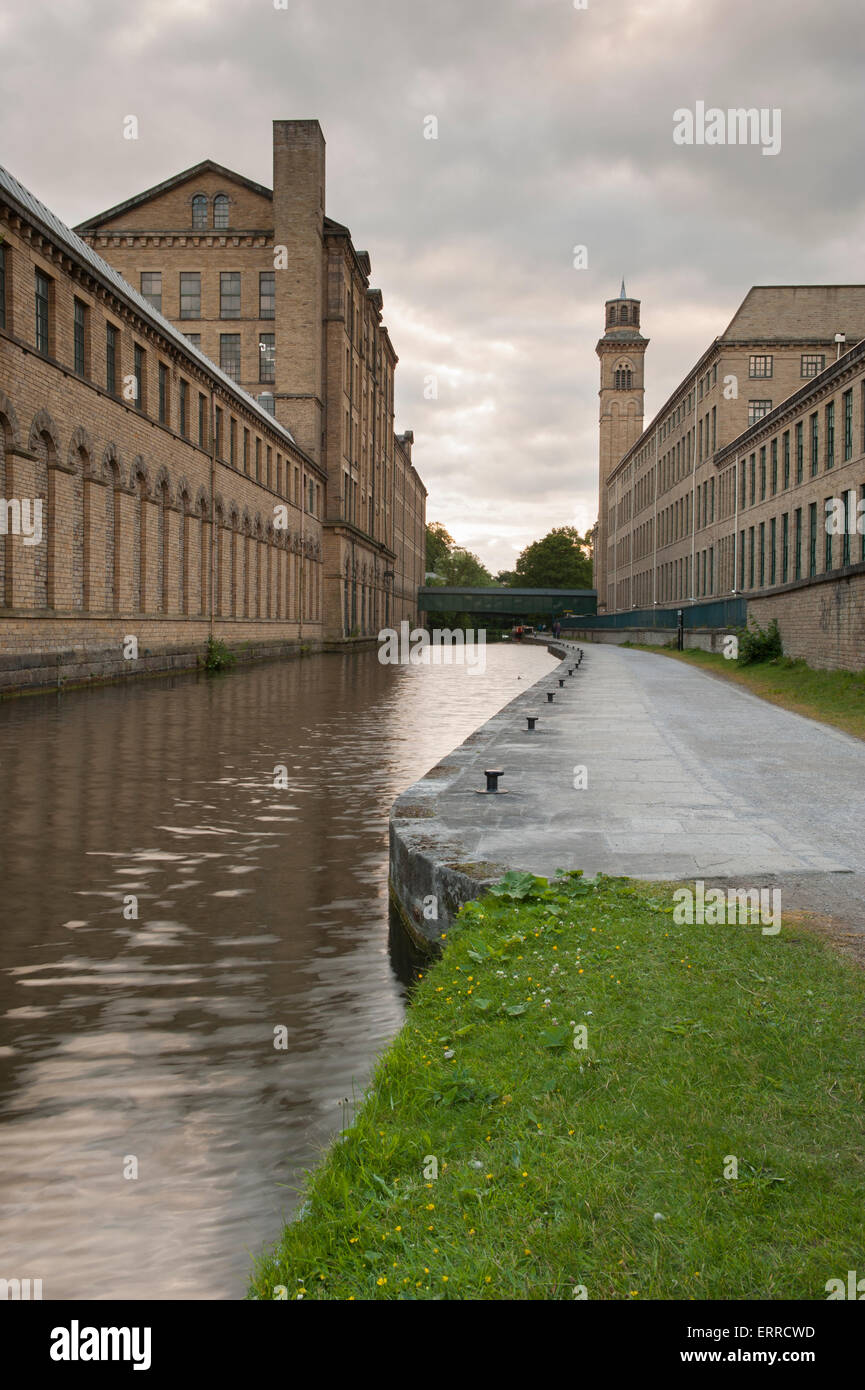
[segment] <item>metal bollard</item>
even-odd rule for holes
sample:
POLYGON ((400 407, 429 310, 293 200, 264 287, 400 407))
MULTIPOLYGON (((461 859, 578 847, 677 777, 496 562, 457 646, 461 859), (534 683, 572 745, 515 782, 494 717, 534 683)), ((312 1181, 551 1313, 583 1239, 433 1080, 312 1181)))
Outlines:
POLYGON ((485 774, 487 785, 485 789, 476 789, 476 794, 481 795, 486 795, 490 794, 503 795, 507 794, 506 789, 499 789, 498 784, 498 780, 503 774, 503 770, 498 770, 486 769, 485 774))

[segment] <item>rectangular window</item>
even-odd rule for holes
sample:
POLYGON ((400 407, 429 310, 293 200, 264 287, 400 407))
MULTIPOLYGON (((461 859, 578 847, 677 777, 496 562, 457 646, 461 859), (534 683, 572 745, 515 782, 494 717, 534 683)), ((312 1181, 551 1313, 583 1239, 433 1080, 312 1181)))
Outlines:
POLYGON ((834 466, 835 458, 835 402, 827 403, 825 410, 826 444, 826 464, 827 470, 834 466))
POLYGON ((118 329, 113 325, 107 322, 106 327, 106 389, 110 395, 116 395, 117 391, 118 345, 118 329))
POLYGON ((773 376, 773 355, 751 355, 749 366, 749 376, 752 378, 768 378, 773 376))
POLYGON ((765 587, 765 544, 766 540, 765 529, 765 522, 759 523, 759 588, 765 587))
POLYGON ((188 437, 188 383, 181 379, 179 393, 179 428, 180 434, 184 437, 188 437))
POLYGON ((163 424, 167 424, 168 396, 168 369, 164 363, 160 362, 158 366, 158 415, 159 423, 163 424))
POLYGON ((133 372, 135 394, 133 404, 140 410, 144 410, 144 350, 139 344, 133 344, 134 361, 133 372))
POLYGON ((803 482, 804 470, 804 426, 802 422, 798 422, 795 427, 796 437, 796 480, 797 484, 803 482))
POLYGON ((199 393, 198 400, 198 442, 200 447, 205 448, 207 443, 207 398, 203 395, 199 393))
POLYGON ((261 333, 259 337, 259 381, 263 383, 275 383, 275 333, 261 333))
POLYGON ((790 484, 790 432, 786 431, 783 436, 783 486, 785 490, 789 488, 790 484))
POLYGON ((801 378, 805 379, 813 377, 820 373, 824 369, 825 361, 825 354, 801 354, 801 378))
POLYGON ((845 524, 842 542, 841 566, 846 568, 851 562, 851 532, 855 535, 856 527, 856 493, 854 489, 848 489, 844 495, 844 512, 845 524))
POLYGON ((201 344, 201 333, 184 334, 188 342, 194 347, 200 350, 201 344))
POLYGON ((259 319, 275 319, 275 271, 260 271, 259 278, 259 319))
POLYGON ((753 589, 755 580, 755 526, 749 527, 749 589, 753 589))
POLYGON ((778 440, 776 438, 771 441, 771 490, 773 496, 778 492, 778 440))
POLYGON ((161 313, 162 309, 162 275, 160 271, 146 271, 141 273, 140 281, 142 297, 146 299, 154 310, 161 313))
POLYGON ((237 421, 233 416, 230 421, 229 438, 229 446, 230 450, 229 459, 231 465, 236 467, 237 439, 237 421))
POLYGON ((851 388, 843 394, 844 426, 844 462, 849 461, 853 455, 853 392, 851 388))
POLYGON ((816 503, 811 503, 809 507, 809 576, 813 577, 817 571, 817 526, 818 520, 816 503))
POLYGON ((255 480, 261 482, 261 454, 262 442, 260 438, 256 436, 255 445, 255 480))
MULTIPOLYGON (((828 524, 824 524, 824 571, 829 572, 833 567, 833 560, 832 533, 828 524)), ((827 521, 832 511, 833 503, 833 498, 829 497, 824 500, 824 517, 827 521)))
POLYGON ((795 565, 794 576, 798 581, 802 576, 802 508, 796 508, 794 518, 795 522, 794 531, 794 555, 795 565))
POLYGON ((740 462, 740 503, 739 501, 740 508, 744 509, 746 502, 746 463, 744 459, 740 462))
POLYGON ((761 399, 760 400, 749 400, 748 411, 748 424, 752 425, 772 411, 772 400, 761 399))
POLYGON ((243 471, 248 474, 250 465, 249 450, 249 430, 245 428, 243 436, 243 471))
POLYGON ((86 375, 86 330, 87 306, 75 297, 73 304, 74 352, 74 371, 82 377, 86 375))
POLYGON ((712 451, 714 452, 716 448, 717 434, 717 407, 713 405, 712 410, 712 444, 711 442, 712 451))
POLYGON ((222 319, 240 317, 241 307, 241 272, 220 272, 220 315, 222 319))
POLYGON ((767 483, 766 456, 766 446, 760 447, 760 496, 761 500, 765 500, 767 483))
POLYGON ((214 441, 216 457, 222 458, 223 434, 223 410, 219 407, 215 407, 215 437, 214 441))
POLYGON ((811 429, 810 433, 811 443, 811 477, 815 476, 818 472, 819 468, 819 424, 818 413, 814 412, 811 416, 811 429))
POLYGON ((774 585, 776 580, 776 556, 777 534, 777 523, 775 518, 773 517, 770 522, 769 559, 769 581, 770 585, 774 585))
POLYGON ((36 271, 35 276, 35 343, 37 351, 47 354, 49 350, 50 291, 51 285, 50 279, 40 271, 36 271))
MULTIPOLYGON (((862 525, 865 518, 865 483, 860 487, 859 502, 859 517, 857 520, 857 526, 862 525)), ((860 552, 859 559, 860 563, 865 561, 865 526, 863 526, 860 542, 860 552)))
POLYGON ((241 371, 241 334, 220 334, 220 368, 234 381, 239 383, 241 371))
POLYGON ((781 582, 786 584, 788 580, 789 566, 789 512, 782 515, 782 559, 781 582))
POLYGON ((0 244, 0 329, 6 330, 7 326, 7 313, 6 309, 7 299, 6 272, 6 247, 0 244))
POLYGON ((756 498, 756 456, 753 452, 750 457, 750 461, 749 465, 750 471, 750 505, 754 506, 756 498))
POLYGON ((201 272, 180 272, 180 319, 201 319, 201 272))

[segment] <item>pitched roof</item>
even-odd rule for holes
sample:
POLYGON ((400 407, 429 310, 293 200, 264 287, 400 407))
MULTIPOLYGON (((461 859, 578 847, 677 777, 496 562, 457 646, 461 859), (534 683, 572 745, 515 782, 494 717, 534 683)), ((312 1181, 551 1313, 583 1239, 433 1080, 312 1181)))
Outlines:
POLYGON ((0 165, 0 190, 52 239, 65 248, 67 252, 89 268, 95 275, 164 336, 181 348, 186 355, 195 359, 232 394, 276 432, 282 434, 297 448, 297 444, 290 432, 282 425, 249 394, 234 382, 223 370, 196 347, 170 321, 157 311, 106 261, 101 257, 74 231, 65 224, 8 171, 0 165))
POLYGON ((207 173, 214 173, 227 180, 240 184, 259 195, 272 200, 272 190, 255 182, 236 172, 208 159, 189 168, 76 225, 75 232, 89 231, 167 192, 184 183, 207 173))

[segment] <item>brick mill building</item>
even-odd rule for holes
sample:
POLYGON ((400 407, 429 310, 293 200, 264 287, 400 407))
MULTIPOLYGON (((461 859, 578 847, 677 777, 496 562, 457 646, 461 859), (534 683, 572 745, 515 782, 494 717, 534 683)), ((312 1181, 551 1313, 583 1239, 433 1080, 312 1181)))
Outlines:
POLYGON ((865 499, 865 286, 760 286, 751 289, 727 329, 709 347, 644 429, 644 359, 648 341, 641 333, 639 301, 628 296, 623 283, 620 296, 607 302, 605 331, 596 348, 601 362, 599 512, 595 549, 595 583, 600 613, 619 614, 740 596, 761 623, 777 616, 787 652, 824 665, 865 666, 865 537, 857 527, 860 500, 865 499), (841 534, 826 521, 840 514, 846 519, 841 534))
MULTIPOLYGON (((191 273, 164 266, 164 303, 157 298, 153 269, 137 273, 108 261, 4 170, 0 170, 0 690, 194 663, 210 635, 263 656, 414 619, 424 568, 425 490, 412 463, 412 434, 393 435, 393 350, 381 321, 381 296, 368 288, 369 259, 354 251, 347 230, 323 219, 323 139, 315 121, 275 125, 276 199, 235 176, 217 178, 240 229, 225 236, 167 228, 158 249, 198 263, 201 301, 190 325, 191 273), (219 366, 221 313, 237 314, 230 327, 241 339, 240 368, 219 366), (284 273, 274 269, 274 222, 288 249, 284 273), (137 662, 123 653, 129 635, 139 643, 137 662), (230 253, 228 289, 218 261, 230 253), (302 187, 298 168, 317 171, 302 187), (248 348, 258 371, 244 364, 248 348)), ((164 221, 186 197, 188 220, 200 220, 197 198, 206 197, 212 223, 220 195, 202 165, 186 183, 171 181, 164 221)), ((121 243, 136 252, 154 241, 130 233, 121 243)), ((154 203, 144 194, 136 213, 152 219, 154 203)))
POLYGON ((425 572, 425 489, 411 461, 412 434, 394 435, 394 384, 397 356, 383 320, 383 294, 371 285, 369 253, 355 248, 349 229, 325 212, 325 141, 318 121, 274 121, 272 190, 208 160, 88 220, 75 230, 220 368, 289 431, 301 449, 327 476, 323 514, 324 628, 329 635, 370 634, 416 614, 416 596, 425 572))

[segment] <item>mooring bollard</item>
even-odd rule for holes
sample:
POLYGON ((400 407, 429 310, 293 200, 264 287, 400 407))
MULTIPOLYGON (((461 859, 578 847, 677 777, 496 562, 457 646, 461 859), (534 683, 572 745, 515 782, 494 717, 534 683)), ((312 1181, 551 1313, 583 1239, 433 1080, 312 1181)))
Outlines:
POLYGON ((551 690, 547 692, 547 699, 548 703, 553 703, 554 697, 555 692, 551 690))
POLYGON ((565 684, 565 682, 564 678, 559 678, 559 688, 563 688, 565 684))
POLYGON ((535 731, 535 725, 540 715, 534 714, 528 714, 526 715, 528 726, 528 731, 530 732, 535 731))
POLYGON ((572 677, 574 673, 574 667, 572 666, 568 668, 568 676, 572 677))
POLYGON ((498 780, 503 774, 503 770, 498 770, 486 769, 485 774, 487 785, 485 789, 476 789, 476 794, 483 795, 491 794, 502 795, 507 794, 506 789, 499 789, 498 784, 498 780))

